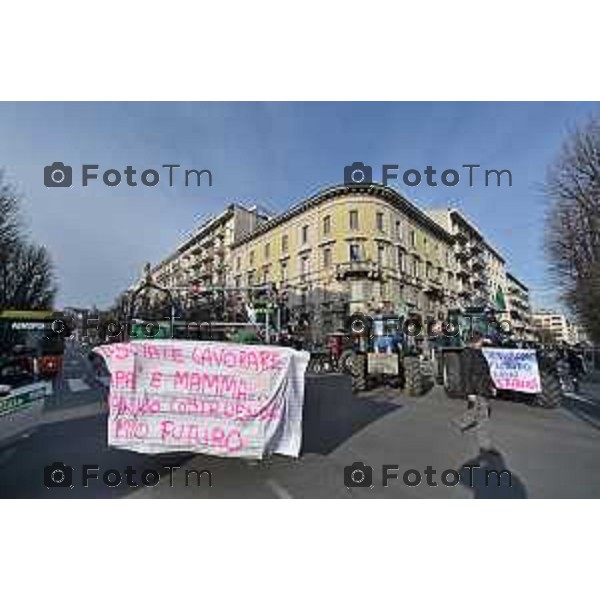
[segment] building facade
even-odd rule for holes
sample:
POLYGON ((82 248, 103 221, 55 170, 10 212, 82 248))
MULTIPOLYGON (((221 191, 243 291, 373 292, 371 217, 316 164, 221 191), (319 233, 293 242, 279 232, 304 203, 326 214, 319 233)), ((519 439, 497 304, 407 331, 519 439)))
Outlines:
POLYGON ((344 315, 360 312, 439 318, 448 304, 454 302, 457 296, 452 236, 442 227, 395 191, 387 187, 373 185, 364 187, 342 186, 326 190, 295 206, 280 216, 265 223, 233 245, 230 285, 237 287, 274 283, 287 298, 291 308, 310 314, 314 331, 327 331, 343 326, 344 315))
MULTIPOLYGON (((230 254, 232 245, 268 219, 256 207, 248 208, 239 204, 231 204, 220 214, 204 223, 190 236, 179 245, 174 252, 149 271, 153 281, 161 287, 176 291, 177 301, 185 308, 194 303, 199 293, 225 287, 227 283, 227 270, 231 262, 230 254)), ((142 277, 129 289, 130 293, 144 281, 142 277)), ((157 299, 159 292, 150 293, 149 299, 151 303, 157 299)))
POLYGON ((428 215, 448 231, 453 236, 453 248, 456 264, 456 270, 458 302, 459 307, 463 308, 475 305, 492 308, 499 310, 506 310, 506 303, 505 298, 507 285, 505 260, 499 252, 485 239, 483 235, 461 212, 454 208, 429 210, 428 215))
POLYGON ((543 337, 545 332, 549 332, 551 340, 546 340, 542 339, 541 341, 550 341, 558 343, 569 343, 570 339, 570 324, 565 314, 554 310, 548 309, 535 312, 532 317, 535 330, 538 337, 543 337))
POLYGON ((572 345, 579 344, 589 344, 589 339, 584 329, 578 324, 573 322, 563 313, 557 310, 546 309, 534 312, 532 316, 532 322, 535 333, 541 342, 564 343, 572 345))
POLYGON ((532 319, 531 307, 528 288, 511 273, 507 273, 507 302, 509 313, 509 317, 512 331, 517 338, 529 341, 534 340, 534 335, 532 319))
MULTIPOLYGON (((160 286, 175 291, 181 308, 192 310, 198 302, 198 290, 235 290, 238 305, 249 305, 255 296, 252 290, 267 286, 275 293, 279 306, 285 308, 292 321, 300 314, 309 323, 313 340, 321 340, 326 333, 345 327, 346 318, 353 313, 382 314, 419 318, 423 321, 445 319, 448 310, 476 305, 509 311, 509 282, 504 259, 465 216, 456 209, 423 211, 392 188, 375 184, 363 186, 338 186, 323 190, 274 217, 267 218, 256 209, 234 204, 199 228, 168 257, 151 270, 152 279, 160 286)), ((515 292, 512 307, 515 312, 524 312, 528 304, 527 288, 510 275, 515 292)), ((528 327, 526 320, 517 327, 528 327)))

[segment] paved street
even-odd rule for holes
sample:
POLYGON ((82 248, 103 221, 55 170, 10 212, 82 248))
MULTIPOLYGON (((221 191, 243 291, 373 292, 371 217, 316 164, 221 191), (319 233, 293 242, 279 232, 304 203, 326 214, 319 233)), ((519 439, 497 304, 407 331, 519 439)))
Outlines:
POLYGON ((600 497, 600 384, 586 384, 578 396, 571 396, 559 410, 546 410, 508 401, 496 401, 491 419, 491 437, 498 452, 479 456, 478 432, 461 433, 452 421, 462 414, 463 402, 447 399, 438 387, 422 398, 408 398, 387 387, 353 398, 346 377, 335 375, 308 378, 304 422, 303 455, 296 460, 275 456, 262 462, 188 455, 148 456, 106 447, 106 386, 97 379, 84 353, 77 347, 67 349, 64 377, 58 382, 44 416, 45 425, 15 448, 0 454, 0 497, 84 497, 323 498, 359 498, 526 497, 573 498, 600 497), (150 468, 162 474, 160 483, 154 487, 128 487, 124 476, 119 487, 107 487, 100 479, 106 469, 116 469, 123 473, 128 466, 137 471, 133 479, 138 482, 143 471, 150 468), (45 488, 43 479, 44 467, 57 460, 74 467, 74 488, 45 488), (373 488, 347 488, 344 484, 344 467, 360 460, 373 468, 373 488), (486 487, 482 470, 464 468, 472 463, 500 471, 507 468, 512 473, 512 487, 506 481, 498 488, 493 477, 486 487), (91 480, 88 488, 81 487, 82 464, 99 465, 100 480, 91 480), (398 480, 390 479, 388 488, 381 485, 383 464, 398 465, 398 480), (450 468, 461 473, 461 483, 452 487, 443 484, 439 475, 450 468), (410 469, 417 469, 423 477, 419 486, 404 485, 401 474, 410 469), (212 487, 208 485, 208 475, 189 475, 187 487, 185 470, 210 470, 212 487), (431 465, 437 486, 428 485, 424 470, 431 465))

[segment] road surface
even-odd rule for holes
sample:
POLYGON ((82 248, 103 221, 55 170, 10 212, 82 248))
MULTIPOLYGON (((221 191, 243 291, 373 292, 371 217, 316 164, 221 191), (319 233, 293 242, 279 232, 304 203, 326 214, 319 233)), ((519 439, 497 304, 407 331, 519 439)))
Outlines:
MULTIPOLYGON (((447 399, 438 387, 422 398, 410 398, 386 387, 353 398, 346 377, 335 375, 308 378, 304 420, 303 454, 298 460, 275 456, 262 462, 189 455, 150 456, 108 448, 106 441, 106 382, 98 380, 84 352, 76 345, 66 351, 64 372, 46 409, 43 427, 16 447, 0 452, 0 497, 23 498, 129 497, 134 498, 463 498, 509 497, 566 498, 600 497, 600 385, 585 384, 580 395, 570 397, 559 410, 547 410, 507 401, 496 401, 491 422, 491 437, 497 452, 480 455, 477 432, 461 433, 453 422, 463 412, 463 402, 447 399), (44 468, 59 461, 73 469, 72 487, 45 487, 44 468), (372 468, 372 487, 346 487, 344 470, 358 461, 372 468), (483 479, 484 469, 511 472, 510 486, 504 474, 498 487, 494 478, 483 479), (97 465, 97 479, 89 479, 87 488, 82 485, 82 465, 97 465), (120 472, 121 484, 112 487, 102 482, 102 475, 110 469, 120 472), (462 476, 456 485, 446 485, 440 480, 443 471, 456 471, 462 476), (383 465, 398 465, 389 471, 388 487, 382 485, 383 465), (412 484, 420 473, 420 485, 405 484, 403 474, 412 469, 412 484), (155 486, 154 471, 161 479, 155 486), (479 464, 479 470, 465 466, 479 464), (146 485, 140 484, 145 471, 146 485), (126 468, 132 485, 127 482, 126 468)), ((118 476, 113 473, 108 479, 113 484, 118 476)))

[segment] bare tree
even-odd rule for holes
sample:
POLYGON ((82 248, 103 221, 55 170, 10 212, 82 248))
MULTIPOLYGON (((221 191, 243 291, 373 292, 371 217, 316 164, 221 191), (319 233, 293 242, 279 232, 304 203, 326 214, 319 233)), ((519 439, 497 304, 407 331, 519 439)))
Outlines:
POLYGON ((19 207, 18 200, 12 193, 11 189, 2 180, 2 172, 0 172, 0 258, 4 258, 5 252, 9 249, 17 242, 21 228, 21 222, 19 218, 19 207))
POLYGON ((600 117, 589 121, 584 127, 573 132, 567 140, 557 161, 547 174, 546 191, 550 201, 546 222, 546 247, 552 274, 563 292, 563 297, 595 342, 600 343, 600 117))
POLYGON ((2 182, 0 172, 0 309, 46 309, 52 306, 56 290, 54 285, 53 268, 48 252, 45 248, 31 243, 26 239, 19 211, 19 200, 14 194, 9 186, 2 182))

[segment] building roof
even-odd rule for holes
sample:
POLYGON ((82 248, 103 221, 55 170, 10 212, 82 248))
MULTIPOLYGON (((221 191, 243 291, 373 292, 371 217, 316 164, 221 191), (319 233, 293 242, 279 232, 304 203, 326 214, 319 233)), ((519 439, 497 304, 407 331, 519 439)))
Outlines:
POLYGON ((449 207, 445 209, 440 208, 427 210, 426 213, 434 215, 442 215, 445 213, 449 218, 449 220, 455 219, 461 222, 466 227, 472 230, 490 252, 495 255, 497 259, 504 263, 506 262, 505 258, 502 255, 487 239, 473 222, 468 219, 459 209, 453 207, 449 207))
POLYGON ((239 204, 231 203, 226 209, 216 216, 209 219, 203 223, 185 240, 179 244, 175 250, 159 263, 154 266, 151 271, 154 274, 166 265, 182 254, 191 247, 201 238, 205 236, 222 224, 234 214, 235 210, 242 209, 248 211, 249 209, 239 204))
POLYGON ((233 244, 232 249, 256 238, 295 217, 331 199, 348 194, 361 195, 369 195, 384 199, 403 211, 418 222, 431 230, 449 242, 453 242, 453 236, 445 229, 419 208, 413 204, 394 189, 380 184, 370 184, 365 186, 357 185, 348 186, 340 185, 327 188, 294 205, 278 216, 269 220, 233 244))
POLYGON ((524 284, 513 274, 509 272, 507 272, 507 278, 515 283, 524 290, 528 292, 529 292, 529 288, 524 284))

